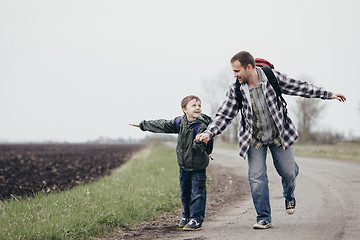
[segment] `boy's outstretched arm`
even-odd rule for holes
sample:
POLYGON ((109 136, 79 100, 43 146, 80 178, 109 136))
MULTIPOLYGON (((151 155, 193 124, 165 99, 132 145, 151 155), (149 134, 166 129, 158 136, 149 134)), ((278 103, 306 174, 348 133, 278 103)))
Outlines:
POLYGON ((345 102, 346 101, 346 97, 344 95, 340 94, 333 93, 335 94, 332 95, 332 99, 336 99, 340 101, 341 102, 345 102))
POLYGON ((139 127, 141 126, 138 124, 133 124, 129 123, 130 126, 139 127))

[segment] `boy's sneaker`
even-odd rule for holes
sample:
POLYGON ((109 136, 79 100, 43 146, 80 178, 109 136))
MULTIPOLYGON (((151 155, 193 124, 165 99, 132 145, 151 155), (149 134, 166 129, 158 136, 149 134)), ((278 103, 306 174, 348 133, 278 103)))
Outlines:
POLYGON ((187 218, 182 218, 180 221, 178 226, 181 228, 183 228, 189 221, 189 219, 187 218))
POLYGON ((271 228, 272 225, 270 224, 272 223, 265 220, 260 220, 258 223, 254 224, 253 228, 256 229, 264 229, 271 228))
POLYGON ((285 204, 286 212, 290 215, 294 213, 295 211, 296 202, 295 199, 294 199, 290 201, 289 202, 286 198, 285 200, 285 204))
POLYGON ((184 226, 183 230, 194 231, 201 230, 202 228, 202 224, 200 223, 195 219, 192 219, 184 226))

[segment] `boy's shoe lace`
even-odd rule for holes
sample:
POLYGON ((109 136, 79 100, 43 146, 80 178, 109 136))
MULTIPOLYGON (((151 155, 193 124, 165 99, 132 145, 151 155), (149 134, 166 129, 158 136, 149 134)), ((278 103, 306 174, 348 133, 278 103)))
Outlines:
POLYGON ((184 227, 183 230, 195 231, 203 229, 202 228, 202 224, 195 219, 191 219, 184 227))
POLYGON ((177 225, 181 228, 183 228, 189 221, 189 219, 188 218, 184 218, 184 217, 179 221, 179 225, 177 225))

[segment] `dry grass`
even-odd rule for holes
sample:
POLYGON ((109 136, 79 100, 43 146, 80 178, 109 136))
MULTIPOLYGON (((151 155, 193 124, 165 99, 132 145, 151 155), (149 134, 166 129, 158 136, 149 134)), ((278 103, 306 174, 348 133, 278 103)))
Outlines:
POLYGON ((356 142, 340 142, 335 144, 322 144, 298 143, 294 145, 294 149, 295 155, 300 156, 315 157, 322 158, 326 158, 342 160, 356 161, 360 162, 360 143, 356 142))
MULTIPOLYGON (((306 143, 294 143, 294 152, 296 156, 314 157, 321 158, 336 159, 341 160, 356 161, 360 162, 360 142, 338 142, 340 143, 332 144, 306 143)), ((239 148, 237 143, 233 144, 221 143, 215 143, 214 148, 221 148, 234 149, 234 150, 239 148)))

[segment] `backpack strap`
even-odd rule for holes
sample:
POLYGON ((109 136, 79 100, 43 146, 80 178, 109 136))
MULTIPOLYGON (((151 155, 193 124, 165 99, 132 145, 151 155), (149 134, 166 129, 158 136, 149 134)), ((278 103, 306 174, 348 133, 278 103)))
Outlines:
POLYGON ((236 99, 239 111, 240 111, 241 115, 241 123, 243 128, 245 128, 245 119, 243 115, 242 108, 243 107, 242 100, 242 96, 240 90, 240 83, 238 79, 239 78, 236 78, 235 87, 235 91, 236 99))
POLYGON ((276 92, 278 107, 280 111, 280 99, 285 108, 287 104, 285 100, 282 96, 281 94, 282 94, 280 89, 278 81, 276 77, 270 67, 266 66, 263 66, 262 69, 264 72, 271 85, 275 91, 276 92))
POLYGON ((200 126, 200 123, 198 123, 194 125, 194 135, 196 135, 198 130, 200 126))
MULTIPOLYGON (((175 121, 177 130, 179 132, 181 117, 177 117, 175 121)), ((198 130, 200 126, 200 123, 198 123, 194 125, 194 134, 196 135, 198 130)))
POLYGON ((181 118, 182 117, 177 117, 175 121, 177 130, 179 133, 179 126, 181 118))

